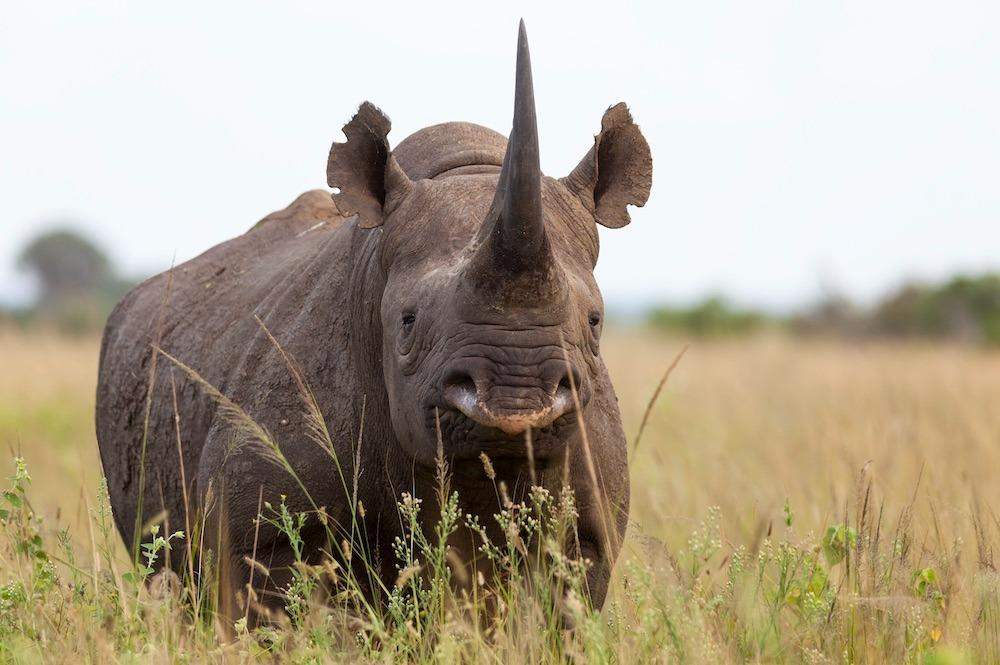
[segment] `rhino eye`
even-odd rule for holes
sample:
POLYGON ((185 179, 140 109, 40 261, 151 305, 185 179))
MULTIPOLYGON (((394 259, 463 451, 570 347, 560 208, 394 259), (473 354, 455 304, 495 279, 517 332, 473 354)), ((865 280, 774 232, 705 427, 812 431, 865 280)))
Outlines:
POLYGON ((415 322, 416 316, 413 312, 407 312, 402 315, 401 323, 404 331, 408 332, 412 329, 415 322))
POLYGON ((594 312, 589 315, 589 325, 592 327, 597 327, 601 322, 601 317, 599 313, 594 312))

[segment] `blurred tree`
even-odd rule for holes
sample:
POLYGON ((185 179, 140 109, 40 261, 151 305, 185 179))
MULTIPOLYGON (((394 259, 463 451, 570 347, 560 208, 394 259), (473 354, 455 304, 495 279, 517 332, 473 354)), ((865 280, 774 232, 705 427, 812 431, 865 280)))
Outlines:
POLYGON ((42 234, 29 243, 18 258, 18 266, 34 273, 39 278, 41 289, 39 305, 60 301, 71 296, 100 291, 115 278, 107 256, 91 242, 73 230, 56 230, 42 234))
POLYGON ((23 311, 18 318, 25 323, 40 323, 53 326, 61 331, 80 334, 100 329, 114 305, 136 281, 120 278, 108 257, 97 245, 76 231, 65 228, 42 233, 27 245, 18 258, 18 267, 33 273, 39 279, 40 292, 34 306, 23 311))

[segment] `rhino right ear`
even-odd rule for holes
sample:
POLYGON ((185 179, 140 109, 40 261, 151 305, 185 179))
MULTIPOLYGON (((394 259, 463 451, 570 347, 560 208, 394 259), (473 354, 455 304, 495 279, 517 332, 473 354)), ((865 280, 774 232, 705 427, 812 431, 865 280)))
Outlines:
POLYGON ((344 143, 333 143, 329 155, 327 169, 327 184, 334 189, 333 200, 341 214, 345 216, 358 215, 360 228, 372 228, 382 225, 385 219, 409 191, 413 183, 398 164, 389 149, 387 135, 391 128, 390 120, 376 107, 366 100, 354 116, 342 129, 348 140, 344 143))

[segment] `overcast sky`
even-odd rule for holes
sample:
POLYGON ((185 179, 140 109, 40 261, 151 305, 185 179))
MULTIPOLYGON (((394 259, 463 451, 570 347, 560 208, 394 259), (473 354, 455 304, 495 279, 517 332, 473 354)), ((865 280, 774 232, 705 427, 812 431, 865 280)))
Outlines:
POLYGON ((456 3, 433 10, 430 3, 180 2, 163 3, 3 2, 0 25, 0 300, 23 298, 26 280, 14 270, 14 256, 30 237, 60 219, 74 219, 132 273, 158 272, 242 231, 304 190, 325 186, 325 161, 329 145, 362 100, 371 99, 393 119, 392 143, 421 127, 446 120, 471 120, 507 133, 510 126, 517 18, 525 16, 532 51, 543 168, 549 175, 564 176, 587 150, 607 105, 626 100, 653 148, 654 180, 651 200, 626 229, 603 231, 598 277, 610 305, 651 300, 687 301, 717 291, 745 303, 785 308, 808 301, 829 287, 865 301, 910 276, 930 277, 1000 266, 1000 2, 745 2, 574 3, 542 10, 539 2, 456 3))

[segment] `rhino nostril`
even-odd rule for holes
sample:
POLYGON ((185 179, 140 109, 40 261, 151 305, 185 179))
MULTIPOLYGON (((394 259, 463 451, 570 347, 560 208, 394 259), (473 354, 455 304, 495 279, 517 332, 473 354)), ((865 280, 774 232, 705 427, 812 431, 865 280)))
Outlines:
POLYGON ((442 383, 444 400, 450 406, 470 417, 478 410, 477 404, 478 398, 476 385, 470 374, 462 370, 455 369, 448 372, 442 383))
POLYGON ((571 392, 579 392, 581 388, 581 379, 579 371, 574 367, 569 367, 563 375, 557 386, 556 392, 564 391, 571 392))
POLYGON ((460 388, 464 390, 470 390, 474 395, 477 391, 476 384, 470 373, 461 369, 452 369, 446 373, 442 381, 442 388, 446 393, 451 389, 456 388, 460 388))

